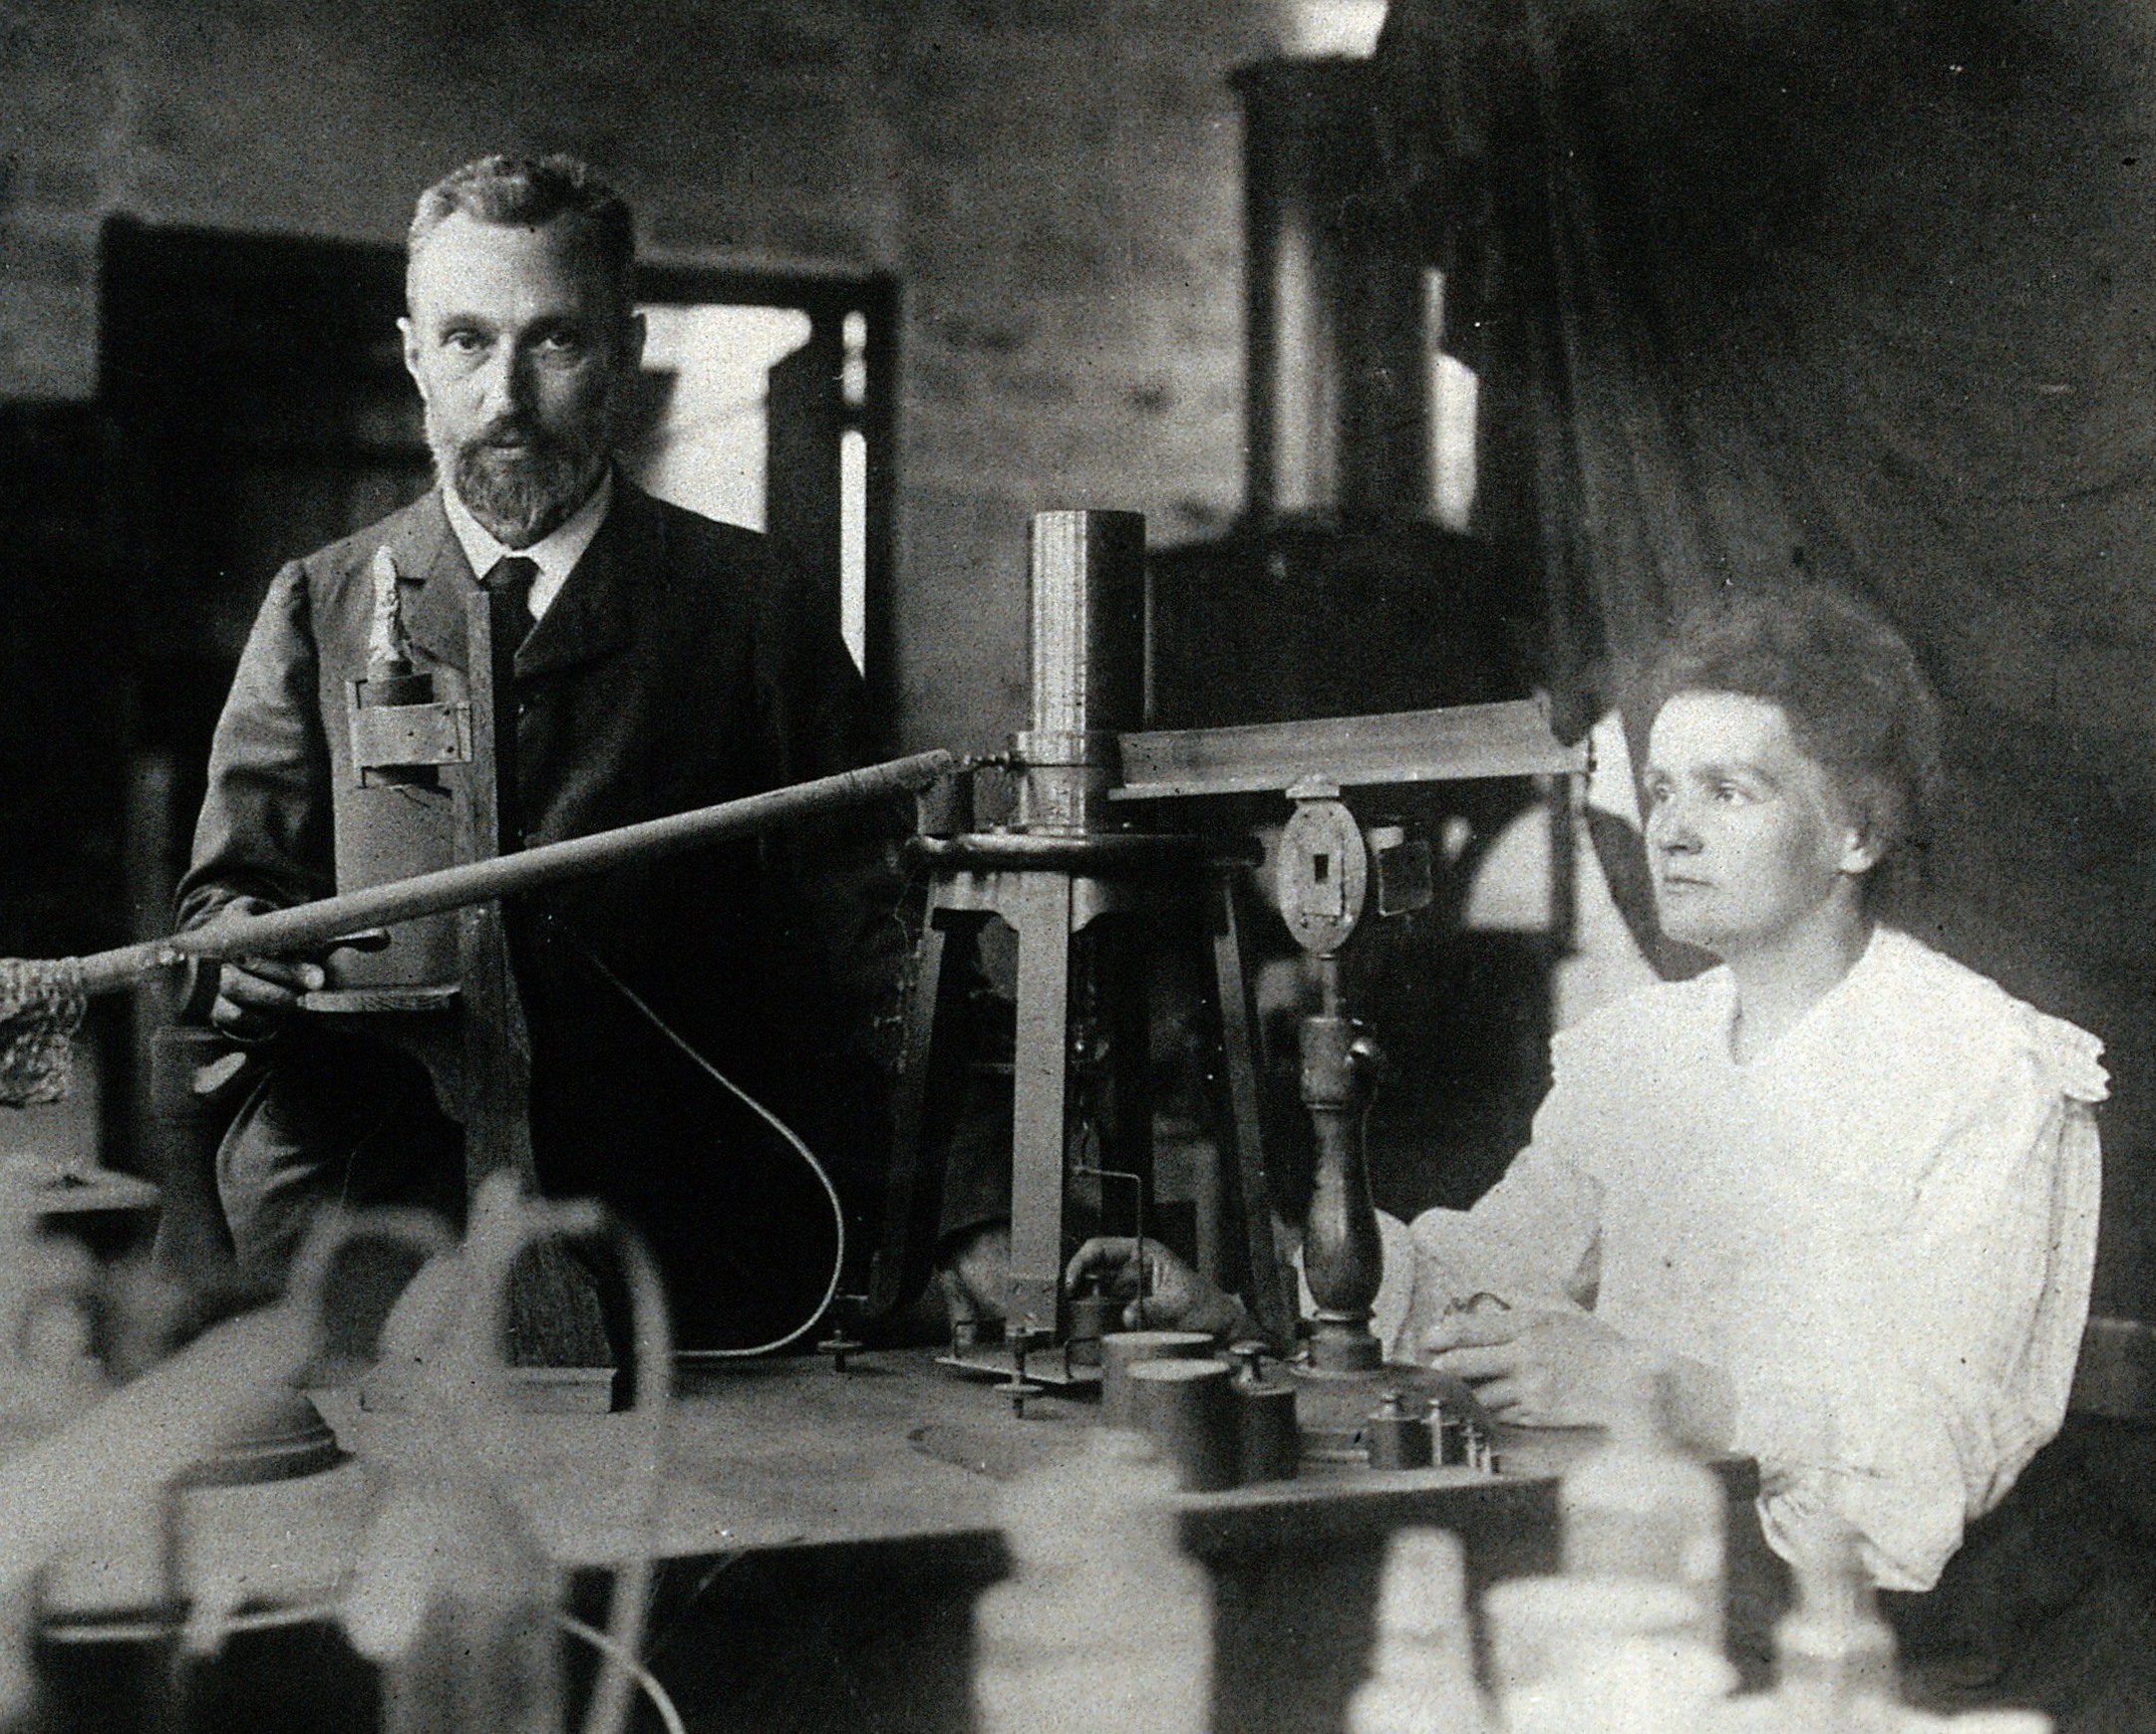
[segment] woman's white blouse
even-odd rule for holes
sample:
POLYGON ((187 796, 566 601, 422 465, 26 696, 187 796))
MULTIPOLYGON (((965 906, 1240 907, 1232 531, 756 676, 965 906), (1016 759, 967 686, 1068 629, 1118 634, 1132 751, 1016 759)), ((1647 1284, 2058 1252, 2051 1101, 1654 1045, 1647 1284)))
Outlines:
POLYGON ((1638 993, 1555 1038, 1553 1088, 1536 1116, 1531 1144, 1471 1212, 1428 1211, 1413 1223, 1414 1273, 1399 1345, 1407 1349, 1451 1300, 1486 1289, 1517 1303, 1591 1304, 1597 1317, 1639 1342, 1722 1369, 1738 1397, 1734 1447, 1759 1459, 1765 1536, 1785 1556, 1828 1520, 1854 1525, 1877 1584, 1894 1589, 1929 1589, 1972 1520, 1995 1505, 2062 1419, 2087 1308, 2099 1200, 2099 1149, 2091 1107, 2107 1094, 2096 1037, 2033 1009, 1906 935, 1881 928, 1854 969, 1769 1050, 1740 1065, 1730 1057, 1732 985, 1726 969, 1638 993))

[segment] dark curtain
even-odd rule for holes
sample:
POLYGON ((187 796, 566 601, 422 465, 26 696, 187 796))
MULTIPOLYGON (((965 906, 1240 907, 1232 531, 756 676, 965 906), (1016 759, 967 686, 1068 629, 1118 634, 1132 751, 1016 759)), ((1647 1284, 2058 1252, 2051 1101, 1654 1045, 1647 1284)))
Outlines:
POLYGON ((1916 645, 1949 706, 1954 781, 1917 896, 1897 917, 2024 996, 2104 1035, 2114 1076, 2102 1301, 2124 1311, 2156 1310, 2156 1262, 2143 1247, 2155 1024, 2147 940, 2156 923, 2156 595, 2149 528, 2156 501, 2156 11, 2133 0, 1396 0, 1379 60, 1395 190, 1478 332, 1490 399, 1516 417, 1505 449, 1533 453, 1538 538, 1547 579, 1584 624, 1577 662, 1634 659, 1678 609, 1715 589, 1799 570, 1829 575, 1875 597, 1916 645))
MULTIPOLYGON (((1490 397, 1516 417, 1504 449, 1533 453, 1531 533, 1553 592, 1582 625, 1573 665, 1635 660, 1677 610, 1718 588, 1809 571, 1870 594, 1917 646, 1949 709, 1952 790, 1905 924, 2023 996, 2103 1035, 2113 1079, 2097 1308, 2156 1317, 2156 1262, 2149 1245, 2156 902, 2156 8, 2126 0, 1395 0, 1379 59, 1395 196, 1475 320, 1490 397)), ((2012 1501, 1975 1534, 1939 1595, 1901 1613, 1908 1642, 1976 1662, 1975 1686, 2048 1703, 2072 1729, 2142 1726, 2156 1681, 2156 1586, 2142 1566, 2156 1537, 2150 1434, 2083 1419, 2041 1457, 2012 1501)))

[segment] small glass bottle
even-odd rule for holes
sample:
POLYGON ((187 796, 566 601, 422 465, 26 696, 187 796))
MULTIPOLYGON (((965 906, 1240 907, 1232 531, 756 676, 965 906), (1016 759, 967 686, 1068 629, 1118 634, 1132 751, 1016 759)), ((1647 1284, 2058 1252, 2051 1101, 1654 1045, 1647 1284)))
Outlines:
POLYGON ((1013 1575, 984 1591, 976 1603, 974 1697, 981 1734, 1033 1734, 1064 1727, 1109 1727, 1123 1734, 1204 1734, 1211 1720, 1211 1587, 1204 1570, 1179 1549, 1171 1482, 1142 1439, 1112 1428, 1090 1431, 1083 1452, 1006 1490, 1003 1517, 1013 1575))
POLYGON ((1400 1531, 1390 1540, 1381 1586, 1370 1674, 1349 1705, 1346 1734, 1485 1734, 1491 1720, 1475 1679, 1466 1612, 1464 1561, 1458 1539, 1448 1532, 1419 1528, 1400 1531))
POLYGON ((1797 1603, 1776 1625, 1777 1701, 1783 1706, 1786 1725, 1802 1734, 1886 1734, 1900 1719, 1895 1643, 1891 1629, 1879 1613, 1872 1586, 1861 1564, 1854 1531, 1836 1524, 1792 1560, 1797 1603))
POLYGON ((1646 1581, 1675 1586, 1693 1597, 1697 1611, 1691 1634, 1711 1653, 1721 1651, 1724 1563, 1724 1495, 1718 1478, 1676 1446, 1665 1423, 1671 1396, 1668 1374, 1643 1374, 1629 1385, 1614 1414, 1608 1443, 1562 1478, 1559 1496, 1564 1565, 1567 1576, 1646 1581))

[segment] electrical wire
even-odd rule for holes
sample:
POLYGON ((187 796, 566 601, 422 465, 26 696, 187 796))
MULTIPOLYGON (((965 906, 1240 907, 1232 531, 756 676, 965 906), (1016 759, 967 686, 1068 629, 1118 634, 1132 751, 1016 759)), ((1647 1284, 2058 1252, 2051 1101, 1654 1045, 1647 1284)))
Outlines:
MULTIPOLYGON (((72 1621, 49 1620, 40 1626, 40 1636, 53 1643, 82 1644, 105 1642, 151 1642, 170 1636, 171 1624, 149 1621, 112 1621, 80 1619, 72 1621)), ((317 1622, 336 1623, 340 1610, 336 1603, 314 1602, 226 1615, 215 1625, 219 1636, 281 1628, 317 1622)))
POLYGON ((591 1644, 631 1677, 643 1690, 670 1734, 686 1734, 686 1726, 672 1699, 654 1673, 630 1651, 626 1650, 610 1636, 573 1615, 557 1609, 554 1615, 557 1624, 591 1644))
POLYGON ((637 1477, 643 1494, 637 1504, 640 1547, 616 1569, 603 1663, 585 1722, 585 1734, 619 1734, 628 1720, 627 1678, 642 1677, 637 1657, 643 1646, 650 1609, 665 1431, 672 1408, 673 1359, 671 1333, 660 1274, 643 1239, 622 1219, 608 1213, 609 1231, 632 1292, 650 1302, 635 1304, 636 1412, 649 1418, 637 1477))
POLYGON ((828 1173, 807 1144, 777 1115, 725 1074, 554 916, 545 917, 547 927, 558 934, 664 1037, 703 1072, 726 1089, 773 1130, 800 1158, 823 1189, 831 1209, 835 1243, 829 1279, 817 1305, 794 1329, 768 1342, 748 1347, 694 1350, 698 1360, 748 1358, 773 1353, 798 1341, 817 1327, 837 1297, 846 1255, 846 1231, 842 1201, 828 1173))
MULTIPOLYGON (((606 1655, 635 1681, 649 1699, 669 1734, 686 1734, 686 1727, 677 1707, 656 1675, 610 1635, 559 1608, 553 1613, 556 1623, 606 1655)), ((40 1632, 47 1641, 70 1644, 159 1641, 170 1634, 169 1625, 147 1621, 109 1622, 80 1620, 71 1622, 49 1621, 40 1632)), ((219 1622, 220 1636, 315 1623, 336 1624, 341 1610, 335 1603, 317 1602, 231 1614, 219 1622)))

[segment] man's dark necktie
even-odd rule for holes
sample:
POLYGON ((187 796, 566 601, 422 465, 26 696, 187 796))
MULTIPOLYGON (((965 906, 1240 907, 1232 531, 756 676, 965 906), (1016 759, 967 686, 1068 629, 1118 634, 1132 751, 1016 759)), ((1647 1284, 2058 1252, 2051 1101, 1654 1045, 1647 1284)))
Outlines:
POLYGON ((514 600, 515 642, 519 646, 536 622, 530 606, 531 591, 538 574, 536 563, 528 558, 508 554, 495 563, 482 582, 490 592, 507 595, 514 600))

